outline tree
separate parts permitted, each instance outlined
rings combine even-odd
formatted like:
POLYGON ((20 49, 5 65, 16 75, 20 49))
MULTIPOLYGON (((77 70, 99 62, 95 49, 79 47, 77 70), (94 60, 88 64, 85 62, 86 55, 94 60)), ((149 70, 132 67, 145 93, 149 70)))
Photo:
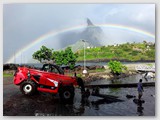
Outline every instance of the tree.
POLYGON ((54 60, 56 64, 60 66, 63 65, 63 57, 64 59, 63 52, 65 51, 56 51, 52 53, 52 60, 54 60))
POLYGON ((66 65, 69 65, 70 69, 73 69, 75 65, 77 57, 78 57, 78 55, 72 52, 71 47, 69 47, 65 49, 64 55, 64 59, 63 63, 66 65))
POLYGON ((67 65, 71 68, 69 69, 73 69, 77 60, 78 56, 78 54, 72 52, 71 47, 67 47, 63 52, 63 50, 61 51, 57 51, 53 52, 52 57, 52 59, 54 59, 57 65, 67 65))
POLYGON ((40 50, 39 50, 33 53, 35 54, 32 55, 33 59, 35 59, 41 62, 44 60, 48 60, 48 61, 52 60, 52 53, 53 49, 50 49, 45 46, 41 46, 40 50))
POLYGON ((110 69, 112 74, 118 75, 122 73, 124 71, 122 70, 127 70, 127 67, 123 65, 122 64, 121 62, 117 61, 111 61, 108 63, 109 69, 110 69))

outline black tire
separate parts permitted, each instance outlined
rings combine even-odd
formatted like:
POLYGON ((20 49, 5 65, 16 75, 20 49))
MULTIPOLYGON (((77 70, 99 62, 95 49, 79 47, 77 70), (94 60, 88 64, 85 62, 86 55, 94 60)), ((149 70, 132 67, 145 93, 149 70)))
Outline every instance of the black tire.
POLYGON ((69 101, 73 100, 75 94, 74 91, 74 87, 72 86, 62 86, 59 91, 59 95, 62 101, 69 101))
POLYGON ((20 86, 20 90, 24 95, 28 95, 29 96, 35 94, 37 92, 37 88, 36 83, 30 80, 26 80, 28 81, 24 81, 20 86))

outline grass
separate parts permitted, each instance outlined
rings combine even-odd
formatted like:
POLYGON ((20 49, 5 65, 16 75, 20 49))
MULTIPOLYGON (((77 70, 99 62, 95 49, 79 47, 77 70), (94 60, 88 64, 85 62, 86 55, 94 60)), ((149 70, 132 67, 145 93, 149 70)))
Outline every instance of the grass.
POLYGON ((9 73, 4 73, 3 71, 3 77, 13 77, 13 74, 9 73))
MULTIPOLYGON (((86 60, 88 60, 107 59, 107 60, 110 59, 127 60, 132 61, 149 60, 155 60, 155 46, 154 44, 150 45, 147 43, 124 43, 126 44, 121 44, 117 46, 103 46, 94 48, 86 49, 86 60), (148 46, 149 48, 146 47, 148 46)), ((78 55, 78 61, 82 61, 84 56, 83 52, 84 52, 83 50, 79 50, 78 55)))

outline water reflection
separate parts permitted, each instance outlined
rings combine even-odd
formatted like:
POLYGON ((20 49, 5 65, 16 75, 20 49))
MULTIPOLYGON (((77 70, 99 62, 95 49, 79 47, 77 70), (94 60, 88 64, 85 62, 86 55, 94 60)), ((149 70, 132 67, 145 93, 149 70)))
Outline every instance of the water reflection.
POLYGON ((109 88, 107 89, 111 92, 109 93, 115 93, 119 92, 121 88, 109 88))
POLYGON ((143 116, 143 113, 144 107, 142 106, 144 102, 143 100, 134 99, 133 101, 137 106, 137 113, 139 116, 143 116))
POLYGON ((139 79, 141 79, 145 82, 155 82, 155 78, 144 78, 142 74, 136 74, 138 75, 134 75, 127 77, 118 79, 110 80, 105 79, 101 80, 94 81, 88 84, 90 85, 105 84, 116 84, 131 83, 138 83, 139 81, 139 79))
POLYGON ((138 104, 137 105, 137 112, 139 116, 143 116, 143 113, 144 107, 142 107, 142 103, 138 104))
POLYGON ((86 96, 85 98, 82 94, 81 101, 81 106, 88 106, 89 107, 90 106, 90 102, 86 96))
POLYGON ((76 112, 74 112, 78 115, 82 115, 85 111, 85 108, 88 107, 90 108, 90 103, 87 97, 86 97, 82 95, 81 98, 80 104, 81 103, 79 107, 74 109, 76 109, 76 112))
MULTIPOLYGON (((82 113, 82 110, 84 112, 86 107, 96 110, 99 110, 101 108, 100 105, 109 104, 116 102, 123 102, 123 100, 121 100, 116 97, 114 99, 114 96, 110 97, 112 96, 108 96, 107 98, 107 96, 104 98, 99 98, 96 100, 89 99, 85 97, 82 95, 81 100, 81 104, 79 108, 80 111, 78 112, 82 113)), ((92 97, 94 97, 93 95, 92 97)))
POLYGON ((122 81, 120 80, 111 80, 111 84, 122 84, 122 81))

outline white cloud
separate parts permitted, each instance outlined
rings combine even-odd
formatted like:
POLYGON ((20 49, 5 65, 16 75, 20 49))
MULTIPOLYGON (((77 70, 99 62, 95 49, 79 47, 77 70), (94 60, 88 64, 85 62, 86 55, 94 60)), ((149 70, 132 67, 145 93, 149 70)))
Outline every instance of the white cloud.
POLYGON ((143 22, 141 23, 145 22, 145 23, 150 21, 154 22, 155 18, 155 5, 153 4, 149 5, 151 4, 147 5, 142 5, 141 7, 139 6, 133 13, 132 11, 133 14, 131 16, 131 20, 139 22, 143 22))
POLYGON ((109 16, 110 17, 119 13, 121 11, 117 8, 114 8, 109 11, 108 12, 106 15, 106 17, 109 16))
MULTIPOLYGON (((117 24, 135 27, 155 34, 155 4, 5 4, 4 7, 4 43, 3 41, 4 47, 4 61, 6 61, 10 56, 14 54, 14 52, 19 50, 31 43, 36 39, 43 35, 44 35, 53 30, 57 31, 63 29, 80 25, 86 24, 86 18, 90 18, 93 24, 101 24, 105 23, 110 24, 110 23, 117 24), (9 46, 11 50, 8 50, 8 46, 9 46)), ((45 41, 45 44, 47 45, 53 44, 53 47, 60 44, 57 38, 49 38, 57 41, 52 42, 51 40, 45 41)), ((121 32, 117 36, 121 37, 120 41, 121 40, 129 38, 129 34, 125 34, 121 32)), ((114 37, 113 39, 117 39, 111 32, 109 36, 114 37)), ((116 30, 114 33, 118 33, 116 30)), ((40 46, 36 46, 37 49, 40 46)), ((33 53, 27 54, 29 55, 33 53)))

